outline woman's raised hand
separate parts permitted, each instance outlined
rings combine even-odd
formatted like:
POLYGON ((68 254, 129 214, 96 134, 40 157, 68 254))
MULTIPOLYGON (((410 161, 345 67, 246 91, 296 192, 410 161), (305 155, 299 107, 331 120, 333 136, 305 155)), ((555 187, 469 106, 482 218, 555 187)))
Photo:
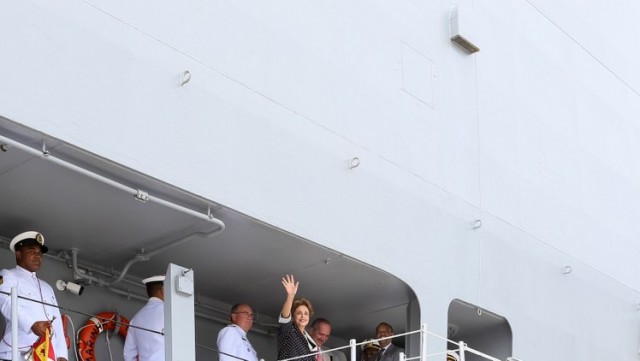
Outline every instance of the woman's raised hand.
POLYGON ((287 293, 287 295, 296 295, 299 283, 300 282, 295 282, 295 279, 293 275, 286 275, 286 276, 282 278, 282 283, 287 293))

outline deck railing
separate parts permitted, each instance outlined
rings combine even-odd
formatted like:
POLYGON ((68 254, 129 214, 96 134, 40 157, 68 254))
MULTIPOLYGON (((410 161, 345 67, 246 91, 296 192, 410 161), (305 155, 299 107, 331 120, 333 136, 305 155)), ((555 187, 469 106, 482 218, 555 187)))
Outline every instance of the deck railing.
MULTIPOLYGON (((399 361, 427 361, 437 356, 441 356, 453 358, 457 361, 465 361, 467 353, 470 353, 491 361, 522 361, 513 357, 509 357, 505 360, 501 360, 497 358, 470 347, 463 341, 455 341, 429 331, 426 324, 422 324, 420 329, 386 337, 374 339, 368 339, 359 343, 355 339, 351 339, 348 345, 338 347, 321 351, 320 353, 327 353, 335 351, 345 352, 349 356, 350 361, 359 361, 357 358, 357 347, 375 341, 385 340, 417 334, 420 334, 420 343, 419 354, 414 356, 407 356, 404 352, 400 353, 399 361), (430 335, 439 338, 445 341, 449 344, 455 345, 455 348, 429 354, 427 338, 430 335), (349 352, 346 352, 348 348, 349 352)), ((318 355, 318 351, 306 355, 280 360, 277 361, 294 361, 305 357, 318 355)))
MULTIPOLYGON (((490 361, 522 361, 514 357, 507 357, 506 360, 502 360, 470 347, 463 341, 454 341, 442 336, 428 330, 427 324, 422 324, 420 329, 377 339, 368 339, 361 342, 351 339, 347 345, 321 351, 320 353, 327 353, 336 351, 345 352, 349 357, 350 361, 359 361, 357 358, 357 347, 375 341, 385 340, 412 335, 419 334, 420 338, 419 353, 413 356, 406 355, 404 352, 400 353, 399 361, 429 361, 439 356, 450 357, 446 360, 454 359, 456 361, 465 361, 467 353, 476 355, 490 361), (455 348, 447 348, 447 350, 429 353, 428 336, 432 336, 443 340, 448 344, 455 345, 455 348)), ((17 295, 16 287, 13 287, 10 292, 12 307, 12 319, 18 319, 18 298, 24 298, 17 295)), ((12 327, 11 334, 12 345, 17 345, 18 322, 12 322, 12 327)), ((313 352, 306 355, 276 361, 293 361, 310 356, 317 356, 319 352, 313 352)), ((60 306, 25 298, 26 301, 46 304, 64 310, 70 310, 60 306)), ((13 360, 19 360, 19 353, 17 347, 12 347, 13 355, 13 360)), ((78 313, 88 315, 82 312, 74 311, 78 313)), ((238 360, 245 360, 239 357, 238 360)), ((211 349, 217 353, 219 351, 211 349)), ((1 293, 10 295, 4 292, 0 292, 1 293)), ((233 357, 233 355, 226 355, 233 357)), ((266 361, 262 359, 259 361, 266 361)))

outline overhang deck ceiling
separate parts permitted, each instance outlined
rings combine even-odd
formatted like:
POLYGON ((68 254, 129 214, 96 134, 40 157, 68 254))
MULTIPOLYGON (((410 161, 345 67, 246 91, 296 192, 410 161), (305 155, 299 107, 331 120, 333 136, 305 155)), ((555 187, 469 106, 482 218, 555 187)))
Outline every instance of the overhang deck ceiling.
MULTIPOLYGON (((79 264, 113 271, 115 276, 136 256, 168 248, 147 260, 132 264, 125 279, 138 281, 151 274, 164 273, 169 262, 194 269, 196 294, 228 304, 249 302, 260 314, 277 316, 285 296, 279 279, 285 274, 294 274, 301 283, 300 294, 312 300, 318 316, 325 317, 333 321, 333 335, 346 339, 371 337, 376 323, 384 320, 394 325, 397 333, 404 332, 407 319, 406 307, 413 295, 412 290, 398 278, 314 243, 273 227, 221 205, 126 168, 60 141, 46 137, 46 150, 51 154, 48 158, 11 144, 0 152, 0 231, 4 241, 25 230, 37 230, 45 234, 51 255, 68 255, 76 247, 79 264), (203 217, 196 217, 157 203, 136 201, 132 194, 53 162, 51 158, 64 161, 117 182, 205 215, 209 212, 226 225, 225 230, 214 236, 201 235, 216 231, 219 226, 203 217), (378 291, 382 285, 385 290, 384 295, 378 291)), ((0 136, 38 151, 42 151, 44 135, 0 117, 0 136)), ((115 280, 102 275, 107 282, 115 280)))

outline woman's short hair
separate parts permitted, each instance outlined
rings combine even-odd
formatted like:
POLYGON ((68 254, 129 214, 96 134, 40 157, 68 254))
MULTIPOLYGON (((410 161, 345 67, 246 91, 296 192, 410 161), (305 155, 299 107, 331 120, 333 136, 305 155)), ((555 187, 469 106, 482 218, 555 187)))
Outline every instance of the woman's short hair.
POLYGON ((305 306, 308 308, 309 312, 309 317, 313 317, 313 307, 310 301, 303 297, 300 298, 296 299, 295 299, 292 304, 291 311, 291 315, 293 315, 294 314, 296 309, 301 306, 305 306))

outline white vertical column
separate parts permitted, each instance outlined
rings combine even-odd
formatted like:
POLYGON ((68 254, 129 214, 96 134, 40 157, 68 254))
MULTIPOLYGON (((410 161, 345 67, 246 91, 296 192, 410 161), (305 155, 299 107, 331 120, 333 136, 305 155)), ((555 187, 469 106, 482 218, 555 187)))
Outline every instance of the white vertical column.
POLYGON ((421 324, 420 341, 420 360, 423 361, 427 361, 428 350, 427 346, 428 334, 428 330, 426 322, 421 324))
POLYGON ((18 332, 18 302, 17 289, 15 286, 11 288, 11 326, 12 354, 12 360, 19 360, 19 355, 18 332))
POLYGON ((350 345, 350 360, 353 361, 357 361, 356 358, 356 340, 354 339, 350 339, 349 343, 350 345))
POLYGON ((195 329, 194 306, 194 279, 193 270, 172 264, 169 264, 164 282, 165 298, 164 303, 165 325, 165 359, 173 361, 195 361, 195 329))
POLYGON ((466 345, 463 341, 459 341, 458 345, 459 347, 459 360, 461 361, 465 361, 466 357, 466 345))

